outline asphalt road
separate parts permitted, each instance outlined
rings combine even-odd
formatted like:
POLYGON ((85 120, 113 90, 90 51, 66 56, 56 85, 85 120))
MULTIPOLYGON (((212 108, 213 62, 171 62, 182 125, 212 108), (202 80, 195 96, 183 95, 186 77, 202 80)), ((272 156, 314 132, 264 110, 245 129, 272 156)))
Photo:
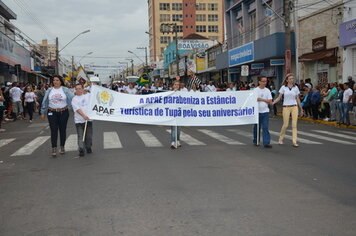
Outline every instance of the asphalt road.
MULTIPOLYGON (((356 131, 352 130, 302 122, 298 123, 301 139, 299 148, 291 147, 291 140, 286 139, 284 145, 273 144, 273 149, 252 146, 250 126, 218 127, 183 127, 182 131, 191 139, 177 150, 170 150, 169 134, 166 127, 100 122, 94 122, 94 138, 93 153, 79 159, 77 151, 69 151, 64 155, 54 159, 50 157, 49 129, 46 121, 37 120, 31 124, 25 121, 6 124, 8 132, 0 134, 0 236, 23 235, 35 236, 42 235, 96 235, 150 235, 154 236, 181 235, 210 235, 214 236, 245 235, 356 235, 356 131), (43 144, 30 145, 43 136, 43 144), (145 139, 142 134, 154 136, 145 139), (109 144, 115 138, 121 140, 109 144)), ((273 118, 270 122, 270 130, 278 133, 282 122, 281 118, 273 118)), ((71 119, 68 128, 68 137, 75 137, 75 130, 71 119)), ((277 135, 272 135, 273 142, 277 141, 277 135)))

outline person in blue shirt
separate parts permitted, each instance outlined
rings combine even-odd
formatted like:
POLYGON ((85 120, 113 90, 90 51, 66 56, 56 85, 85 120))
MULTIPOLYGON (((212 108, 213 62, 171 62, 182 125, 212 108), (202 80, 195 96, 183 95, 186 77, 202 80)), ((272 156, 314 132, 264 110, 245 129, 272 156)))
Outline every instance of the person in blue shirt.
POLYGON ((319 108, 321 100, 321 94, 320 96, 319 86, 315 86, 313 89, 313 93, 312 91, 310 101, 311 104, 313 120, 317 120, 319 116, 319 108))

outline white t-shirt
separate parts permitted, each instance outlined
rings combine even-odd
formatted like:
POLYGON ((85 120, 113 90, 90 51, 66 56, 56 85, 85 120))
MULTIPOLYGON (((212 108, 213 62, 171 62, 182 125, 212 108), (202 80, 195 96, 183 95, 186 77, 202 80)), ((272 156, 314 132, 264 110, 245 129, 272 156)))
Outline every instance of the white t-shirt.
POLYGON ((82 94, 84 95, 77 96, 77 95, 73 97, 72 101, 72 105, 74 113, 74 119, 75 123, 85 123, 85 119, 76 111, 80 109, 86 116, 89 112, 90 106, 90 94, 82 94))
MULTIPOLYGON (((257 93, 257 97, 260 98, 266 99, 268 100, 272 100, 272 98, 271 91, 269 89, 265 88, 262 89, 258 87, 254 89, 254 92, 257 93)), ((269 110, 268 103, 267 103, 263 101, 258 101, 259 113, 264 113, 269 112, 269 110)))
POLYGON ((296 105, 297 105, 297 97, 300 93, 299 89, 297 86, 293 86, 291 89, 287 86, 283 85, 278 92, 284 95, 283 105, 285 106, 296 105))
POLYGON ((216 92, 216 87, 213 85, 207 85, 205 89, 206 92, 216 92))
MULTIPOLYGON (((351 95, 352 97, 353 92, 351 88, 349 88, 345 90, 343 94, 343 103, 348 103, 348 100, 351 95)), ((350 103, 352 103, 352 99, 351 98, 350 103)))
POLYGON ((14 87, 9 90, 9 94, 12 100, 12 102, 17 102, 21 101, 21 96, 23 92, 19 87, 14 87))
POLYGON ((136 94, 137 93, 137 89, 135 88, 129 89, 131 88, 127 88, 126 91, 128 94, 136 94))
POLYGON ((66 98, 67 98, 64 92, 62 87, 61 87, 58 89, 52 88, 49 95, 49 107, 54 109, 58 109, 63 108, 67 106, 66 98))
POLYGON ((192 89, 190 89, 189 92, 200 92, 200 90, 195 90, 195 91, 192 89))
POLYGON ((188 92, 188 89, 184 87, 185 88, 181 88, 180 91, 187 92, 188 92))
POLYGON ((25 102, 34 102, 34 98, 37 96, 33 93, 35 92, 26 92, 24 98, 25 96, 25 102))

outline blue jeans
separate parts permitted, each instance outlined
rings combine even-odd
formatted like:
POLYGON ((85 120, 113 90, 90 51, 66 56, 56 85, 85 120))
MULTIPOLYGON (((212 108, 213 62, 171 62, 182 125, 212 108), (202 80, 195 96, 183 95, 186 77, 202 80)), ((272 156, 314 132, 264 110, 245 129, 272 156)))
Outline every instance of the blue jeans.
POLYGON ((344 104, 343 109, 343 113, 344 123, 349 125, 350 124, 350 120, 349 111, 353 110, 352 109, 352 105, 353 107, 352 103, 344 103, 343 106, 344 104))
MULTIPOLYGON (((262 127, 263 145, 269 145, 270 143, 270 138, 269 127, 269 113, 267 112, 265 113, 259 113, 259 140, 261 137, 261 129, 262 127)), ((255 124, 253 128, 253 133, 254 137, 253 138, 253 143, 256 144, 257 142, 257 124, 255 124)))
POLYGON ((338 101, 337 107, 338 109, 339 114, 339 118, 338 122, 341 123, 345 122, 344 121, 344 103, 342 101, 338 101))
POLYGON ((177 137, 177 141, 180 141, 180 128, 181 127, 177 126, 177 129, 176 128, 176 126, 171 126, 171 142, 175 142, 176 140, 176 130, 177 130, 177 137))

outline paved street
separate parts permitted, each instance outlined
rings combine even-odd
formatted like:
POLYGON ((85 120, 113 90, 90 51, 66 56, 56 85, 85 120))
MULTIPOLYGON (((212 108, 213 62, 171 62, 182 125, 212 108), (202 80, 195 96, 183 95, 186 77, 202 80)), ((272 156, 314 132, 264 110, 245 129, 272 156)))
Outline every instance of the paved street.
MULTIPOLYGON (((183 127, 182 147, 177 150, 169 149, 169 134, 166 127, 100 122, 95 122, 93 153, 80 159, 76 150, 74 126, 71 119, 68 128, 67 153, 55 159, 50 157, 49 129, 47 123, 38 119, 32 124, 23 121, 7 124, 8 132, 0 134, 0 235, 196 235, 356 235, 356 161, 355 157, 356 131, 348 129, 337 128, 303 122, 299 122, 300 138, 300 148, 293 148, 289 139, 282 145, 275 144, 272 149, 252 146, 250 126, 220 127, 183 127)), ((271 123, 272 139, 276 142, 282 118, 272 118, 271 123)))

